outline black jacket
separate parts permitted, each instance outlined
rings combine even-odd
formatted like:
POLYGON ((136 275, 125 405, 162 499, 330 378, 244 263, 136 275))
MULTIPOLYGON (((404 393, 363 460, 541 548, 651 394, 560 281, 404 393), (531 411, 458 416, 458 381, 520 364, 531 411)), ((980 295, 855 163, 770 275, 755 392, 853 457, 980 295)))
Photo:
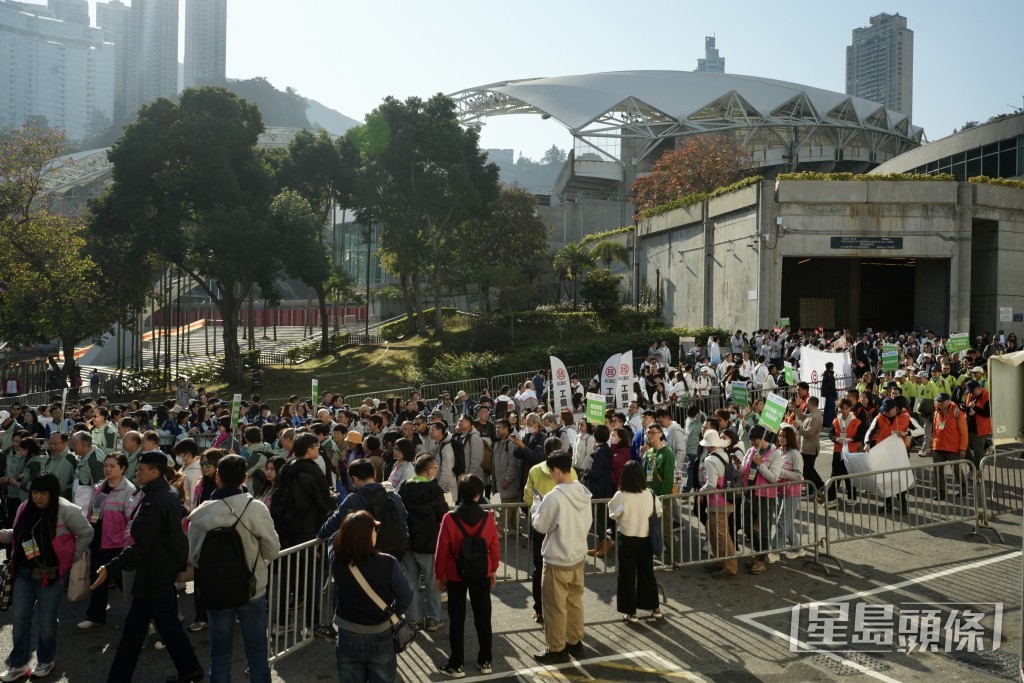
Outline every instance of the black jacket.
POLYGON ((826 370, 822 375, 820 386, 820 393, 823 398, 836 400, 838 396, 836 385, 836 379, 834 371, 826 370))
POLYGON ((594 499, 611 498, 615 492, 615 488, 612 478, 612 470, 611 466, 613 455, 607 444, 601 444, 593 453, 592 465, 588 475, 588 487, 594 499))
POLYGON ((314 539, 325 521, 335 509, 326 478, 315 461, 303 458, 288 461, 278 475, 278 485, 271 503, 272 517, 283 548, 289 547, 314 539))
POLYGON ((140 598, 155 598, 173 589, 177 575, 186 568, 188 556, 188 539, 182 527, 183 508, 179 495, 172 490, 164 477, 160 477, 141 488, 141 500, 132 507, 130 529, 134 544, 124 549, 121 554, 106 565, 109 571, 136 571, 132 594, 140 598))
POLYGON ((407 480, 401 484, 397 492, 403 503, 408 514, 407 522, 409 530, 409 550, 416 553, 432 554, 435 552, 441 519, 449 511, 443 491, 436 480, 426 482, 407 480))

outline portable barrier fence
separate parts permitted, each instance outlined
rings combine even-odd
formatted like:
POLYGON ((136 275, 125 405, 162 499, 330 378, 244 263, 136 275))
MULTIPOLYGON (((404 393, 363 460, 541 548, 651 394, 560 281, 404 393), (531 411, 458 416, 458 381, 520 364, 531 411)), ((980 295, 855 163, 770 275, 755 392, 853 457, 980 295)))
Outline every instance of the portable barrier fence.
POLYGON ((406 401, 410 399, 413 392, 419 391, 414 387, 401 387, 401 388, 372 392, 349 394, 345 395, 345 401, 350 408, 355 409, 362 404, 365 399, 377 399, 381 402, 385 401, 389 398, 396 397, 406 401))
POLYGON ((824 516, 822 543, 816 549, 817 560, 827 558, 842 569, 842 563, 831 554, 832 544, 963 522, 974 523, 974 530, 966 535, 990 542, 982 533, 980 510, 984 507, 977 469, 972 461, 964 459, 940 464, 919 464, 908 467, 863 474, 850 474, 832 477, 825 482, 823 501, 819 500, 824 516))
POLYGON ((742 569, 739 559, 752 566, 755 561, 767 562, 768 553, 788 553, 802 556, 818 542, 821 512, 816 503, 817 493, 813 483, 801 480, 787 483, 781 490, 779 483, 713 491, 693 491, 661 497, 663 530, 665 539, 663 570, 686 566, 714 564, 729 573, 742 569), (790 490, 797 495, 785 495, 790 490))
POLYGON ((978 469, 981 489, 979 493, 982 507, 979 512, 979 521, 982 526, 996 534, 1002 543, 1001 533, 989 526, 989 520, 996 516, 1024 509, 1024 450, 1015 450, 995 453, 982 458, 978 469))
POLYGON ((308 645, 314 638, 313 627, 323 624, 330 624, 334 615, 333 589, 327 558, 327 542, 315 539, 286 549, 268 566, 268 643, 269 661, 274 662, 308 645))
POLYGON ((475 378, 456 381, 422 385, 419 391, 422 398, 430 404, 434 403, 447 391, 455 399, 459 391, 464 391, 474 400, 478 399, 483 391, 491 386, 489 378, 475 378))

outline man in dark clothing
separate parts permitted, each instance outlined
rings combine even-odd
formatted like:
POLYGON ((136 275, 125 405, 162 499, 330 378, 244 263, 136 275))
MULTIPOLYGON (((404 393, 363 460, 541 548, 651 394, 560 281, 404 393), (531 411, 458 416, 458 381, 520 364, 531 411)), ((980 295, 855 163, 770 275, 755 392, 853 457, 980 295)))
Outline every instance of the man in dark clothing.
POLYGON ((402 559, 403 568, 413 590, 414 597, 406 616, 415 627, 435 631, 441 628, 440 595, 434 576, 435 553, 440 523, 448 510, 443 491, 436 480, 438 466, 434 457, 424 453, 414 460, 415 476, 401 484, 398 491, 408 513, 409 548, 402 559), (420 619, 421 601, 425 610, 425 620, 420 619))
POLYGON ((825 403, 823 421, 824 428, 829 429, 836 414, 836 405, 838 398, 834 368, 833 362, 827 362, 821 379, 820 390, 821 397, 825 403))
POLYGON ((113 571, 135 571, 131 605, 127 614, 121 639, 107 678, 110 683, 128 683, 132 681, 137 661, 147 633, 148 624, 152 621, 176 668, 177 674, 167 679, 168 683, 188 683, 203 680, 204 673, 178 616, 174 583, 178 573, 186 568, 188 553, 188 540, 182 528, 182 506, 180 498, 170 487, 165 475, 168 468, 166 458, 162 453, 150 452, 141 454, 136 474, 141 488, 140 498, 131 511, 130 531, 133 541, 120 555, 99 569, 92 589, 102 585, 113 571))
MULTIPOLYGON (((287 462, 278 475, 278 485, 271 502, 272 517, 283 548, 294 546, 315 538, 324 521, 335 507, 325 475, 318 465, 319 447, 317 436, 306 432, 295 439, 293 446, 295 458, 287 462)), ((318 596, 323 583, 321 578, 324 574, 323 562, 325 557, 315 562, 306 562, 306 572, 296 571, 291 572, 291 587, 279 591, 279 621, 285 620, 288 610, 289 592, 293 593, 297 599, 301 596, 318 596)), ((319 628, 320 599, 311 599, 312 609, 307 612, 312 624, 319 628)), ((274 628, 275 632, 285 626, 279 622, 274 628)))

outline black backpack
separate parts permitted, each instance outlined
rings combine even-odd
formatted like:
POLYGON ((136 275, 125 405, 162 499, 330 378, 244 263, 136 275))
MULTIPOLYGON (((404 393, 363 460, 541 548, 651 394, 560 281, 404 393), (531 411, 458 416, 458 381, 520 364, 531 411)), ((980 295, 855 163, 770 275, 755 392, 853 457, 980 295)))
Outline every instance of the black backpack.
POLYGON ((369 495, 361 490, 357 492, 369 503, 369 509, 375 520, 379 523, 376 547, 378 551, 391 555, 400 561, 406 549, 406 522, 402 519, 396 500, 396 494, 382 490, 369 495))
POLYGON ((457 478, 466 472, 465 441, 459 438, 453 436, 450 441, 454 456, 453 461, 453 475, 457 478))
POLYGON ((254 571, 260 555, 258 550, 256 559, 250 568, 246 561, 244 547, 236 527, 253 499, 250 497, 242 511, 231 526, 212 529, 206 533, 200 553, 196 582, 208 609, 219 610, 240 608, 254 596, 256 589, 256 580, 254 571))
POLYGON ((486 580, 488 576, 488 550, 486 541, 482 537, 483 530, 486 523, 486 517, 475 535, 470 535, 466 527, 456 514, 451 514, 452 520, 459 528, 463 535, 461 551, 457 556, 453 549, 449 549, 455 561, 457 572, 461 580, 467 583, 486 580))

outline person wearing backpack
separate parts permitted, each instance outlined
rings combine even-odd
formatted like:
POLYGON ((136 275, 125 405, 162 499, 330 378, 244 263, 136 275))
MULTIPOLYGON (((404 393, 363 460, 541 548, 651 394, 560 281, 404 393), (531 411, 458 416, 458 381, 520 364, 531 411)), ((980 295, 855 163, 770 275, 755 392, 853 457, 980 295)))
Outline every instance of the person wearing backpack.
POLYGON ((729 455, 723 450, 728 443, 715 431, 708 429, 699 444, 709 450, 702 464, 703 482, 700 492, 708 494, 708 522, 707 527, 711 556, 720 560, 711 566, 716 571, 711 575, 715 578, 726 578, 735 576, 738 572, 738 563, 735 557, 735 547, 728 531, 728 519, 733 510, 733 506, 724 494, 712 492, 730 488, 730 467, 735 468, 729 461, 729 455))
POLYGON ((320 528, 317 537, 321 539, 330 539, 336 534, 343 520, 352 512, 359 510, 368 510, 380 524, 377 535, 377 547, 379 551, 391 555, 401 562, 408 542, 407 512, 401 498, 396 494, 385 489, 375 478, 375 469, 372 462, 366 459, 353 461, 348 470, 355 490, 340 501, 337 509, 320 528))
POLYGON ((483 480, 484 476, 483 467, 483 458, 484 446, 482 438, 475 428, 472 419, 469 415, 461 415, 457 424, 457 433, 451 441, 456 452, 456 463, 455 474, 460 477, 464 474, 473 474, 483 480), (462 446, 464 462, 460 464, 464 471, 459 473, 458 452, 457 444, 462 446))
POLYGON ((280 551, 280 541, 266 506, 241 489, 247 478, 247 461, 240 455, 227 455, 218 462, 215 475, 217 490, 189 516, 189 554, 197 572, 197 586, 204 596, 210 635, 211 664, 209 673, 211 683, 225 683, 230 680, 235 620, 240 624, 250 683, 269 683, 271 679, 267 646, 267 601, 268 563, 276 558, 280 551))
POLYGON ((406 615, 415 628, 422 628, 428 631, 438 631, 442 626, 440 593, 437 589, 434 570, 437 541, 441 521, 449 509, 436 478, 438 467, 435 458, 428 454, 422 454, 414 461, 415 476, 401 484, 397 492, 408 512, 409 547, 402 560, 402 565, 408 580, 413 589, 413 599, 406 615), (421 614, 421 603, 425 614, 421 614))
POLYGON ((492 670, 491 590, 495 584, 500 552, 496 523, 492 514, 480 508, 480 500, 484 490, 483 480, 478 475, 468 474, 459 478, 458 492, 460 503, 455 510, 446 514, 442 520, 436 546, 434 569, 437 588, 448 592, 449 635, 451 654, 447 661, 439 665, 440 672, 451 678, 464 678, 464 638, 467 592, 472 606, 479 650, 477 666, 481 674, 490 674, 492 670))

